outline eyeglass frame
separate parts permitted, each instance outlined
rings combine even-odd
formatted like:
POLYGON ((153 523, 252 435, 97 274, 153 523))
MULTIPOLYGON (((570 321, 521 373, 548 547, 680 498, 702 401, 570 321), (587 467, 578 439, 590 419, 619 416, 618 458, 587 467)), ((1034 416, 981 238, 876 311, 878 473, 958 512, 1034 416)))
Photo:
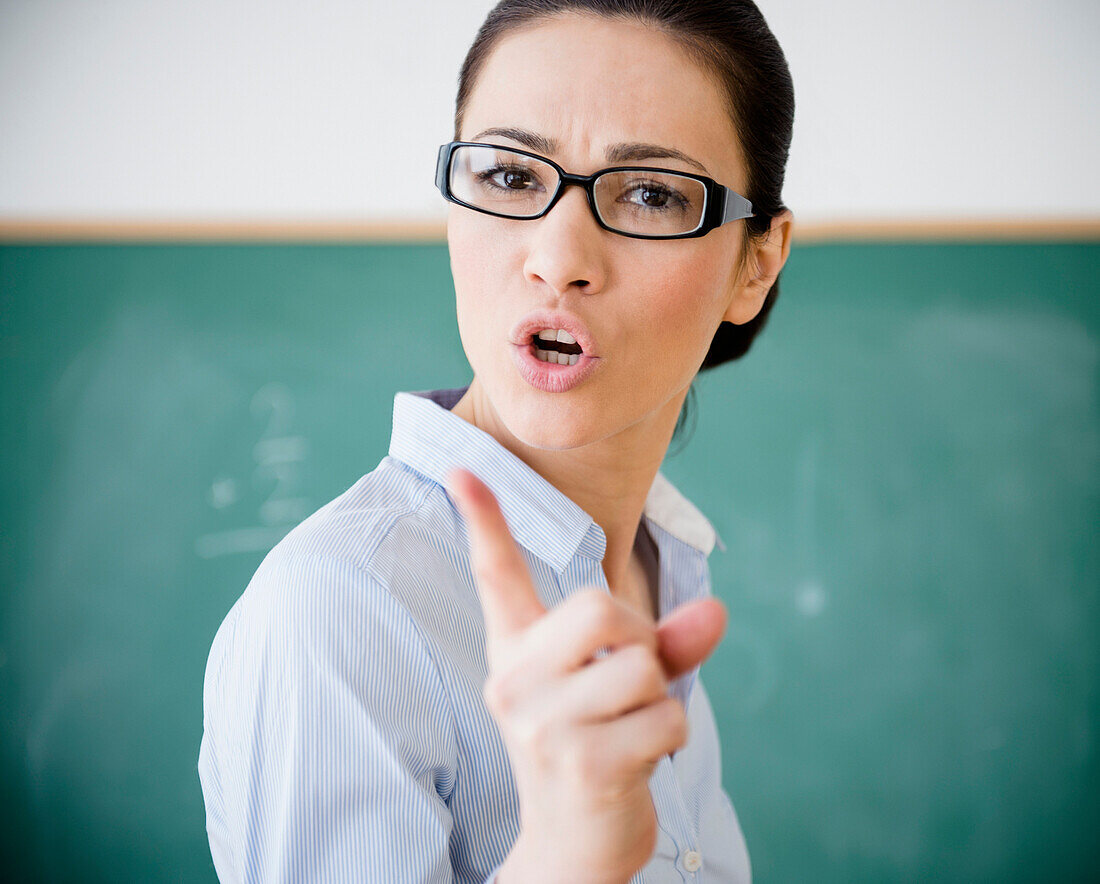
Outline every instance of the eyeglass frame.
POLYGON ((613 233, 632 238, 658 240, 693 238, 700 237, 729 222, 753 217, 752 204, 747 198, 707 176, 665 168, 641 166, 617 166, 604 168, 586 176, 569 173, 551 159, 523 149, 481 142, 452 141, 441 145, 438 152, 435 184, 446 200, 488 215, 516 220, 536 220, 546 215, 562 197, 567 186, 576 185, 584 189, 592 216, 600 227, 613 233), (672 174, 695 180, 704 185, 705 198, 703 211, 697 227, 686 233, 653 235, 627 232, 610 226, 600 216, 595 197, 595 180, 608 173, 622 171, 672 174), (557 189, 545 207, 535 215, 513 215, 494 211, 467 203, 455 196, 450 187, 450 174, 453 155, 461 147, 491 148, 530 157, 546 164, 555 170, 559 179, 557 189))

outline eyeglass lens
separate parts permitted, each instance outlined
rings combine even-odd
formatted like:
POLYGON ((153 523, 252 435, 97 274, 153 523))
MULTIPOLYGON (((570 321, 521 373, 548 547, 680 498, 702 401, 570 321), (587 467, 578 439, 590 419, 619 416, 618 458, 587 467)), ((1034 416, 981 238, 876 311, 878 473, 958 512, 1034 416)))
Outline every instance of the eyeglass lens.
MULTIPOLYGON (((693 231, 700 226, 705 208, 706 190, 702 182, 676 173, 626 170, 605 173, 594 181, 595 203, 601 220, 609 227, 622 232, 652 236, 672 236, 693 231)), ((551 165, 532 157, 486 145, 457 147, 453 153, 449 181, 452 195, 469 205, 506 216, 524 218, 536 216, 546 208, 558 188, 560 176, 551 165)))

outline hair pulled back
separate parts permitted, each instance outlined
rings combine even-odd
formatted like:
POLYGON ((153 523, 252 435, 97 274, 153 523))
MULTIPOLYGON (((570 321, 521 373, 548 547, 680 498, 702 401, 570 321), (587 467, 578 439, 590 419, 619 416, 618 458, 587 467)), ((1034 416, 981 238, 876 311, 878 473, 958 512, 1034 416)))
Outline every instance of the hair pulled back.
MULTIPOLYGON (((746 196, 752 203, 755 216, 746 220, 746 249, 739 260, 745 260, 749 240, 765 240, 773 218, 786 210, 781 194, 793 127, 794 105, 793 84, 784 53, 753 0, 531 0, 500 0, 487 16, 468 51, 460 71, 455 114, 455 139, 459 139, 465 109, 483 66, 499 40, 511 30, 534 25, 550 17, 570 12, 633 20, 656 27, 680 43, 695 60, 721 84, 747 170, 746 196)), ((716 331, 700 370, 711 368, 742 357, 765 324, 780 290, 778 276, 756 317, 740 326, 723 321, 716 331)), ((684 423, 685 409, 675 430, 678 437, 684 423)))

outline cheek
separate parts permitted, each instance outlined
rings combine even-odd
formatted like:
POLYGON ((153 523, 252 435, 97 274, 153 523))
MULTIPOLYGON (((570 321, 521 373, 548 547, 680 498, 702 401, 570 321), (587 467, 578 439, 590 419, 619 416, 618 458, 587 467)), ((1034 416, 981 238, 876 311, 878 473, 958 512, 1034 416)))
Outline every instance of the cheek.
POLYGON ((461 337, 472 362, 477 354, 469 351, 494 325, 494 320, 502 309, 500 294, 503 267, 507 259, 506 249, 500 239, 483 230, 475 219, 463 218, 459 220, 453 218, 448 221, 448 242, 451 270, 455 288, 457 317, 461 337))
POLYGON ((492 239, 478 234, 477 225, 472 225, 468 217, 457 216, 453 211, 447 226, 447 238, 452 274, 457 291, 473 293, 477 291, 488 268, 493 262, 487 259, 486 250, 492 248, 492 239))
POLYGON ((510 242, 508 222, 452 204, 449 210, 447 225, 447 238, 453 270, 462 277, 481 278, 493 274, 499 275, 506 267, 509 256, 514 256, 515 248, 510 242))
POLYGON ((723 314, 728 298, 728 277, 723 266, 714 260, 688 255, 682 260, 663 266, 656 277, 650 272, 647 279, 639 278, 633 288, 635 292, 645 291, 649 308, 639 312, 645 319, 644 335, 663 342, 662 349, 669 354, 682 354, 682 359, 696 369, 705 355, 723 314))

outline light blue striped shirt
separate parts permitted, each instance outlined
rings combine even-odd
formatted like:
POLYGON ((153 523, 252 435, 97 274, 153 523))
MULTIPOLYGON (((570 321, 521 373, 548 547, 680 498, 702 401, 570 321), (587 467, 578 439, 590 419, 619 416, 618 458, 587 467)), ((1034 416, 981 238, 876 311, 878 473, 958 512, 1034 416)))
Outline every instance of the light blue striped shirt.
MULTIPOLYGON (((486 670, 482 614, 471 568, 464 523, 444 491, 443 478, 453 465, 470 469, 492 488, 548 609, 586 586, 608 587, 601 565, 606 543, 603 531, 584 511, 490 436, 449 411, 465 390, 396 394, 390 450, 378 467, 299 525, 268 554, 218 630, 210 652, 204 687, 204 731, 198 762, 213 861, 222 882, 480 882, 491 880, 520 831, 518 795, 504 744, 481 696, 486 670)), ((751 872, 743 836, 720 777, 720 746, 710 705, 696 669, 675 680, 669 689, 688 709, 689 739, 684 748, 659 763, 649 783, 660 826, 655 854, 631 882, 749 882, 751 872)), ((708 556, 718 538, 709 522, 658 472, 645 506, 644 522, 659 552, 659 615, 711 592, 708 556)))

